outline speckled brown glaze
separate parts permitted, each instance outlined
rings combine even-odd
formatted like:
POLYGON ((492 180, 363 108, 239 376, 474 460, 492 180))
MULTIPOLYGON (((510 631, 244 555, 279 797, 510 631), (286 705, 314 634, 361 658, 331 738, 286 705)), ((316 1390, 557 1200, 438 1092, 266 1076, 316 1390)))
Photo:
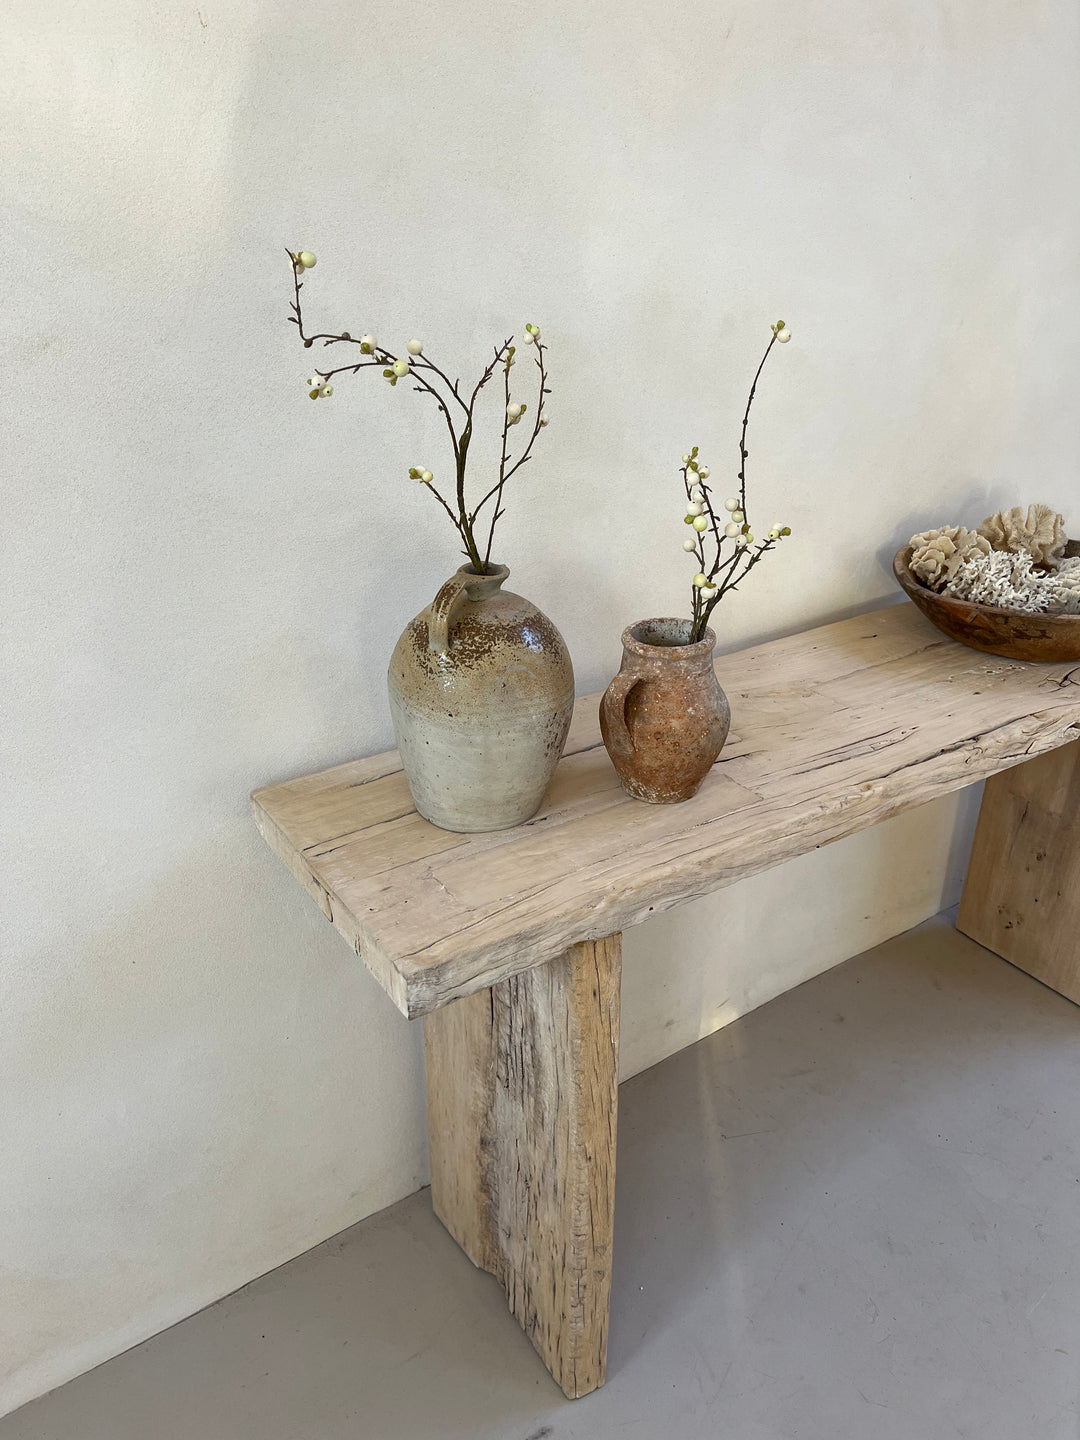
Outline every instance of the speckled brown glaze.
POLYGON ((729 704, 716 678, 712 658, 716 638, 710 629, 702 641, 686 645, 691 621, 659 617, 641 622, 623 631, 623 658, 620 670, 601 700, 600 721, 603 740, 626 792, 649 803, 675 803, 689 799, 697 792, 726 741, 730 722, 729 704))
POLYGON ((501 588, 509 573, 505 566, 479 577, 463 566, 440 590, 434 601, 406 627, 393 653, 387 678, 397 745, 417 810, 432 823, 451 831, 474 832, 504 829, 523 822, 536 812, 561 754, 573 709, 574 679, 569 653, 555 625, 530 602, 501 588))
POLYGON ((1028 614, 962 600, 933 592, 915 577, 909 567, 911 547, 907 545, 897 552, 893 564, 895 577, 902 588, 924 615, 947 636, 969 647, 1005 658, 1045 662, 1068 662, 1080 660, 1080 615, 1054 614, 1028 614))

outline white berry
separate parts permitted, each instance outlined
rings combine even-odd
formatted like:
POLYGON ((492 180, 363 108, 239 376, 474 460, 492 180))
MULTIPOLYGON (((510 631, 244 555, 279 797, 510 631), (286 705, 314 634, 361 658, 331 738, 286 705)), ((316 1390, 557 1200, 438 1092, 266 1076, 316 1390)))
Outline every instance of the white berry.
POLYGON ((703 515, 694 516, 692 523, 695 530, 701 532, 707 529, 709 523, 707 517, 703 515))
POLYGON ((393 363, 392 368, 394 375, 399 378, 403 378, 409 374, 409 362, 403 359, 399 359, 393 363))
POLYGON ((422 342, 417 339, 413 339, 407 342, 407 351, 413 357, 422 355, 423 346, 422 342))
POLYGON ((688 553, 692 553, 696 552, 698 543, 695 539, 688 537, 683 543, 683 549, 688 553))
POLYGON ((728 512, 733 512, 739 509, 740 501, 736 498, 732 497, 725 500, 724 507, 728 512))
POLYGON ((297 256, 297 261, 302 268, 309 269, 314 267, 317 262, 316 257, 312 252, 306 251, 301 251, 297 256))
POLYGON ((733 538, 740 533, 740 529, 739 525, 732 521, 725 526, 725 535, 729 538, 733 538))

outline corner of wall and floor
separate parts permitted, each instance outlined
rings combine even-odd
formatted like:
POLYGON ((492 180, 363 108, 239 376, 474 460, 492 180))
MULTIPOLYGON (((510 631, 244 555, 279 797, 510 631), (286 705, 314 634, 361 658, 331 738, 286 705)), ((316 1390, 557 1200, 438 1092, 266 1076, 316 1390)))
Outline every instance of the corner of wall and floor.
MULTIPOLYGON (((289 328, 287 244, 319 254, 304 295, 317 321, 423 340, 464 372, 525 320, 541 324, 550 348, 552 425, 507 509, 502 541, 515 586, 561 625, 585 694, 615 673, 623 625, 678 604, 687 582, 675 464, 688 444, 731 473, 747 380, 769 323, 783 315, 794 334, 758 392, 750 446, 751 484, 766 515, 793 526, 792 543, 724 604, 723 647, 812 626, 894 594, 887 558, 914 530, 1029 500, 1074 506, 1076 339, 1078 186, 1066 136, 1080 123, 1075 5, 837 3, 540 6, 477 0, 402 9, 325 0, 310 24, 283 0, 186 7, 64 0, 46 7, 5 7, 2 186, 6 198, 9 473, 3 594, 5 898, 0 1053, 0 1412, 13 1408, 217 1299, 426 1182, 421 1042, 254 833, 248 791, 389 745, 384 666, 397 634, 459 562, 444 519, 405 479, 410 464, 445 465, 437 421, 401 390, 341 383, 331 402, 309 403, 302 382, 311 365, 289 328)), ((955 902, 978 795, 968 790, 649 923, 625 938, 623 1063, 632 1074, 790 986, 955 902)))

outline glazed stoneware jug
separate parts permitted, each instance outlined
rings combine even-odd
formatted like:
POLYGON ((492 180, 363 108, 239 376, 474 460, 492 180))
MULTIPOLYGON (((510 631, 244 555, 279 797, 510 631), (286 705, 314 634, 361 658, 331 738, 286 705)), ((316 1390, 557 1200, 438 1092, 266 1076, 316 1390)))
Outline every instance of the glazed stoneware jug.
POLYGON ((729 731, 730 713, 727 699, 715 676, 712 659, 716 636, 708 629, 700 642, 688 643, 691 621, 657 617, 629 627, 622 634, 623 654, 621 668, 602 698, 599 718, 604 742, 624 789, 633 797, 651 803, 677 803, 695 795, 720 753, 729 731))
POLYGON ((574 676, 567 647, 555 625, 530 602, 501 588, 510 573, 504 565, 483 576, 464 565, 441 588, 432 603, 405 628, 392 655, 388 677, 390 706, 397 746, 418 813, 443 829, 460 832, 494 831, 520 824, 536 813, 564 746, 574 703, 574 676))

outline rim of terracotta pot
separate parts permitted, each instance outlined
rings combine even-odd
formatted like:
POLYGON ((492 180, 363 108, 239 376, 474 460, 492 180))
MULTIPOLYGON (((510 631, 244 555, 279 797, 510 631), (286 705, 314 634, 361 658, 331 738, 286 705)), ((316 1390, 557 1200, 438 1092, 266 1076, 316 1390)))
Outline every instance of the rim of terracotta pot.
POLYGON ((657 617, 636 622, 622 632, 622 643, 625 649, 644 658, 653 657, 660 653, 673 655, 677 658, 692 658, 711 654, 716 645, 716 636, 708 627, 702 640, 691 643, 652 642, 640 638, 636 632, 652 627, 670 627, 673 631, 677 627, 689 633, 693 625, 693 620, 677 617, 657 617))

